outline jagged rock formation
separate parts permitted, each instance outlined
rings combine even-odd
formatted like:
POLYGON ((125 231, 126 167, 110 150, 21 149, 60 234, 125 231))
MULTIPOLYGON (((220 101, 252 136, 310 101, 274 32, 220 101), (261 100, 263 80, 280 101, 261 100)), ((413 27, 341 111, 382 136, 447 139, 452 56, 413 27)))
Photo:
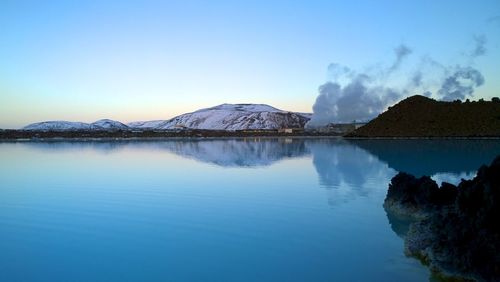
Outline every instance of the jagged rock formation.
POLYGON ((488 166, 482 166, 473 180, 462 180, 458 187, 444 182, 439 189, 436 183, 427 177, 417 178, 401 172, 392 179, 384 205, 388 214, 404 217, 411 217, 415 222, 411 224, 405 238, 405 254, 418 258, 430 266, 431 270, 447 278, 481 281, 500 281, 500 155, 488 166))
POLYGON ((418 218, 424 218, 444 205, 451 204, 457 193, 456 187, 449 183, 445 183, 440 187, 428 176, 424 176, 420 178, 415 178, 414 176, 401 172, 394 177, 389 185, 388 193, 384 203, 384 208, 399 215, 418 218))
POLYGON ((416 95, 403 100, 386 111, 373 120, 348 135, 350 137, 466 137, 489 136, 500 136, 500 104, 497 100, 491 101, 484 101, 462 102, 458 101, 452 102, 437 101, 423 96, 416 95))

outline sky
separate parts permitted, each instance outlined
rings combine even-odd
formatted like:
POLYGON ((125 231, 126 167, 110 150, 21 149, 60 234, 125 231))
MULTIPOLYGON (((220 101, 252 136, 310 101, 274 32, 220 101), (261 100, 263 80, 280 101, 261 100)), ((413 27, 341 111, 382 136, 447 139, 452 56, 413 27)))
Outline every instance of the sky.
POLYGON ((329 79, 328 66, 334 62, 360 70, 381 65, 390 66, 394 60, 394 49, 402 44, 413 50, 400 74, 386 83, 395 83, 411 73, 413 67, 426 56, 447 65, 463 63, 474 46, 477 35, 486 37, 486 54, 473 62, 474 67, 482 72, 486 83, 476 90, 474 98, 491 98, 500 94, 500 1, 313 1, 217 1, 144 1, 111 0, 105 1, 81 0, 48 1, 0 0, 0 128, 18 128, 33 122, 51 120, 64 120, 90 122, 103 118, 108 118, 127 122, 141 120, 167 119, 183 113, 224 103, 264 103, 290 111, 311 112, 320 86, 329 79))

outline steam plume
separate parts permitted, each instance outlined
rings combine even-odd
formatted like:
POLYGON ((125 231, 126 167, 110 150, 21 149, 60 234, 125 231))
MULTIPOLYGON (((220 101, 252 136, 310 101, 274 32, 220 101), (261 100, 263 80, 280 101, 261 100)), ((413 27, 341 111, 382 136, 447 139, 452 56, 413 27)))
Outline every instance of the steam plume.
POLYGON ((392 65, 386 69, 382 68, 376 69, 372 72, 358 73, 345 66, 335 63, 329 65, 328 70, 332 81, 327 82, 319 87, 319 94, 313 106, 313 116, 306 126, 309 127, 318 127, 333 122, 345 123, 355 121, 365 121, 374 117, 387 107, 391 103, 398 99, 407 92, 386 86, 381 82, 389 75, 398 70, 405 58, 413 51, 408 47, 404 45, 399 45, 395 50, 395 59, 392 65))
POLYGON ((330 123, 349 123, 355 121, 367 121, 375 117, 395 102, 410 95, 418 94, 444 100, 451 100, 462 99, 473 96, 476 88, 484 84, 485 80, 481 72, 472 66, 476 58, 487 54, 486 46, 487 38, 483 35, 473 37, 475 45, 471 51, 466 53, 466 65, 446 66, 428 57, 424 57, 407 82, 404 87, 395 87, 388 84, 387 79, 398 72, 407 57, 412 54, 413 50, 403 44, 394 49, 395 57, 390 67, 374 67, 371 71, 359 72, 337 63, 333 63, 328 66, 329 81, 319 87, 319 93, 313 106, 313 116, 305 127, 311 128, 324 126, 330 123))
POLYGON ((400 66, 402 62, 406 57, 412 53, 412 50, 408 47, 404 45, 399 45, 401 46, 396 47, 394 51, 396 56, 396 59, 392 66, 390 67, 389 71, 391 72, 397 70, 400 66))
POLYGON ((442 85, 438 92, 442 99, 448 101, 459 99, 462 100, 467 97, 472 95, 475 88, 480 86, 484 84, 484 78, 482 74, 477 70, 471 67, 458 67, 456 71, 451 75, 444 80, 442 85))
POLYGON ((471 56, 473 58, 485 55, 487 50, 486 51, 486 46, 485 46, 487 42, 486 36, 482 35, 478 35, 480 36, 474 36, 475 46, 474 50, 472 51, 471 56))

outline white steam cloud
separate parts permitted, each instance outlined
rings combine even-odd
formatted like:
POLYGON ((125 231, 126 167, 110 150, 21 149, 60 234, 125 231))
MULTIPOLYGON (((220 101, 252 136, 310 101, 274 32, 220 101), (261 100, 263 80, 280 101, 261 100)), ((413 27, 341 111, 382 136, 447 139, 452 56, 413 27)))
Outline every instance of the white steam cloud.
POLYGON ((384 80, 392 73, 398 70, 405 58, 411 54, 412 50, 403 44, 394 49, 395 55, 395 59, 389 68, 379 68, 372 72, 359 73, 339 64, 331 64, 328 68, 332 81, 327 82, 319 87, 319 94, 313 106, 313 116, 306 126, 309 127, 316 127, 323 126, 332 122, 343 123, 368 120, 374 117, 387 107, 387 105, 397 100, 402 96, 406 94, 406 90, 400 90, 385 86, 384 80))
POLYGON ((465 98, 473 95, 475 88, 480 86, 484 84, 484 78, 482 74, 477 70, 471 67, 462 67, 458 66, 454 72, 443 81, 441 87, 438 91, 439 96, 444 100, 448 101, 457 100, 457 99, 462 100, 465 98))
POLYGON ((413 74, 402 87, 390 86, 387 82, 392 76, 397 74, 407 57, 412 54, 412 49, 405 45, 397 46, 394 50, 394 61, 387 67, 376 67, 364 72, 358 72, 340 64, 333 63, 328 66, 330 80, 318 88, 319 93, 313 106, 313 115, 311 119, 305 126, 309 128, 321 127, 333 123, 349 123, 355 121, 367 121, 375 117, 395 102, 410 95, 418 94, 448 101, 472 97, 476 88, 484 84, 485 80, 480 71, 472 67, 474 60, 478 57, 486 55, 487 51, 486 46, 487 38, 483 35, 474 37, 474 48, 465 55, 468 61, 466 65, 445 66, 428 57, 421 58, 419 65, 414 69, 413 74))

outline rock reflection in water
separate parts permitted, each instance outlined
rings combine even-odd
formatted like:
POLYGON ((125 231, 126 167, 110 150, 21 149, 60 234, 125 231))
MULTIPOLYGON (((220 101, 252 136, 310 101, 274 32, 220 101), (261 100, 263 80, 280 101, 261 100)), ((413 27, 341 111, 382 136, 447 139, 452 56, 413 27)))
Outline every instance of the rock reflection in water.
POLYGON ((425 139, 378 139, 376 140, 349 140, 350 143, 360 147, 379 158, 382 162, 386 163, 395 170, 409 173, 418 177, 426 175, 431 176, 437 173, 451 173, 455 175, 459 175, 465 172, 472 174, 483 164, 490 163, 496 155, 494 152, 500 153, 500 142, 496 139, 478 139, 474 140, 466 139, 437 139, 433 140, 425 139))
POLYGON ((385 211, 390 225, 393 232, 401 238, 404 239, 409 230, 410 225, 411 223, 415 222, 415 220, 407 217, 403 217, 395 214, 389 211, 385 208, 384 209, 385 211))
MULTIPOLYGON (((346 140, 337 138, 229 138, 227 139, 178 139, 156 140, 74 141, 34 142, 25 142, 26 145, 45 150, 55 150, 90 149, 105 153, 126 149, 143 149, 163 151, 202 162, 224 167, 253 167, 268 166, 285 159, 291 159, 301 157, 312 157, 312 162, 317 173, 319 184, 328 191, 328 202, 333 205, 361 196, 367 196, 374 188, 370 183, 388 183, 389 179, 398 171, 403 171, 418 175, 429 175, 439 182, 443 181, 457 183, 463 178, 471 178, 480 164, 491 162, 492 152, 500 152, 500 142, 496 140, 346 140)), ((385 185, 379 189, 388 189, 385 185)))

